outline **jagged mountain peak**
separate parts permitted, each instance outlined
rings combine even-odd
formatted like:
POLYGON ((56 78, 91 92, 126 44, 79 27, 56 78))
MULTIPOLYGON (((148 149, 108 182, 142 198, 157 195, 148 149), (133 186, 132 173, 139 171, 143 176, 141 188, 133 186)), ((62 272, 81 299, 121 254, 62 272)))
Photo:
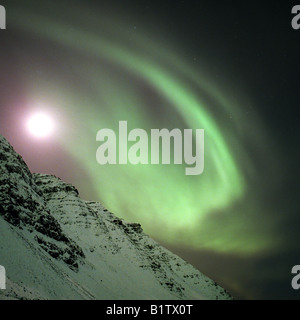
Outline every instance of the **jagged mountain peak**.
POLYGON ((5 138, 0 135, 0 264, 6 268, 7 276, 7 290, 0 290, 0 299, 232 299, 226 291, 186 262, 161 246, 145 234, 139 223, 128 223, 107 210, 98 202, 81 200, 75 187, 52 175, 31 173, 22 158, 14 150, 5 138))

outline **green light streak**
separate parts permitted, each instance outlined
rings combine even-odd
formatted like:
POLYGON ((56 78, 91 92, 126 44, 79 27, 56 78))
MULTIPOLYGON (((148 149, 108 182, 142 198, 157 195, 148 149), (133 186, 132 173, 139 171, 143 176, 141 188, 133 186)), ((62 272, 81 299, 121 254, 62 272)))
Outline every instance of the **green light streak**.
MULTIPOLYGON (((83 86, 75 91, 73 86, 56 77, 47 75, 47 80, 40 76, 38 84, 30 82, 27 86, 29 96, 63 101, 64 107, 62 111, 69 129, 62 137, 60 141, 68 152, 81 162, 89 174, 102 202, 113 212, 127 220, 140 222, 147 233, 167 243, 188 245, 194 247, 248 254, 267 248, 271 244, 263 237, 252 242, 253 230, 246 235, 241 219, 235 211, 228 216, 228 211, 241 201, 247 189, 245 179, 231 146, 231 142, 222 130, 211 112, 209 103, 190 86, 190 82, 210 96, 222 108, 234 112, 234 106, 220 94, 219 90, 206 81, 205 77, 189 68, 174 54, 166 48, 161 49, 158 45, 135 38, 131 46, 120 45, 122 37, 117 35, 113 38, 98 33, 88 28, 81 28, 59 19, 55 21, 45 16, 41 17, 24 9, 16 8, 13 20, 15 26, 65 49, 70 52, 70 61, 65 64, 74 69, 74 73, 81 78, 83 86), (171 129, 175 127, 205 129, 205 169, 203 175, 194 177, 185 176, 183 166, 145 166, 121 165, 100 167, 96 161, 95 155, 97 146, 95 139, 98 130, 105 127, 117 130, 119 120, 127 120, 130 128, 160 128, 163 122, 171 129), (158 105, 153 105, 152 97, 140 91, 141 82, 147 89, 156 92, 158 105), (216 215, 223 221, 227 231, 225 235, 219 221, 215 219, 216 215), (159 119, 155 119, 156 111, 166 115, 159 119), (153 118, 149 117, 150 108, 155 108, 153 118), (235 237, 239 237, 239 241, 234 241, 235 237)), ((105 28, 113 30, 120 30, 112 23, 105 28)), ((73 8, 74 14, 80 14, 73 8)))

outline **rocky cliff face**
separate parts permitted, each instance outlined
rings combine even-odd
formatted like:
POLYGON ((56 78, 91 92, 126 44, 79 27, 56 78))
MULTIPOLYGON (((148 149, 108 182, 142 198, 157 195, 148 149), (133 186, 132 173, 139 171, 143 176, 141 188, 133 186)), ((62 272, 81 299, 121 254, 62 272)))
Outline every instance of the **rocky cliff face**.
POLYGON ((100 203, 81 200, 75 187, 54 176, 31 173, 25 163, 4 138, 0 135, 0 264, 6 268, 7 278, 7 290, 0 290, 0 299, 231 299, 227 292, 183 260, 159 245, 145 234, 138 223, 128 223, 106 210, 100 203))

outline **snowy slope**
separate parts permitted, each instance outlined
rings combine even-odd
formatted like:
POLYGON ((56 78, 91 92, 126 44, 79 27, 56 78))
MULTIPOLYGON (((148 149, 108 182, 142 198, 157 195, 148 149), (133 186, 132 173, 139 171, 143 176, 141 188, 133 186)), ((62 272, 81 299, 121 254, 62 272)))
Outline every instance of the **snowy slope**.
POLYGON ((186 262, 159 245, 145 234, 139 224, 128 223, 109 212, 99 203, 81 200, 78 194, 78 190, 54 176, 38 174, 31 174, 23 160, 2 136, 0 136, 0 264, 6 268, 7 278, 7 290, 0 290, 0 299, 231 299, 227 292, 186 262))

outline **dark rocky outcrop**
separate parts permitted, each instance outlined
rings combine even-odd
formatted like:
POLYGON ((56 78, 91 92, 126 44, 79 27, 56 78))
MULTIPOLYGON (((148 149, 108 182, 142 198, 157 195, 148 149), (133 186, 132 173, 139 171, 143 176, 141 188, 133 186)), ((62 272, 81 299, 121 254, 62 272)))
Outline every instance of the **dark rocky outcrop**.
POLYGON ((231 299, 227 292, 190 265, 157 243, 144 233, 140 224, 127 222, 117 217, 97 202, 81 200, 75 187, 52 175, 32 174, 23 160, 0 134, 0 264, 7 267, 8 287, 6 291, 0 290, 0 299, 125 299, 231 299))

